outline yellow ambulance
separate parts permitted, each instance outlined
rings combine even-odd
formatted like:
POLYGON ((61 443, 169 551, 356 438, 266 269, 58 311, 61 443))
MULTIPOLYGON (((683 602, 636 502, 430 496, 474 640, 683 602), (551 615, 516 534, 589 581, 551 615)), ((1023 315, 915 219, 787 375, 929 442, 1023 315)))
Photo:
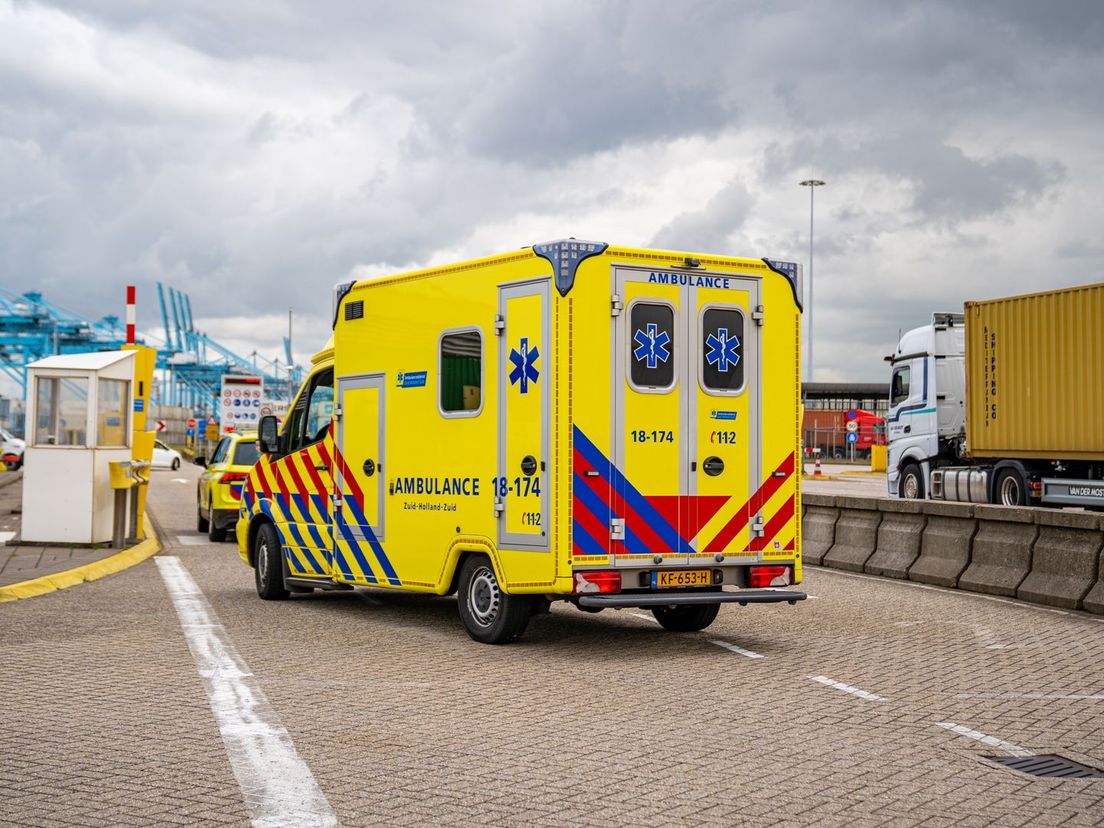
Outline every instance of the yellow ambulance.
POLYGON ((315 361, 282 426, 265 417, 258 426, 261 457, 246 481, 236 532, 241 556, 255 571, 257 592, 264 599, 284 599, 294 592, 371 587, 457 595, 460 619, 473 639, 493 644, 514 640, 552 600, 566 600, 588 612, 625 607, 648 608, 669 631, 700 630, 712 623, 722 603, 796 602, 806 595, 786 588, 800 583, 800 268, 795 263, 626 247, 568 238, 477 260, 340 285, 335 289, 333 339, 315 361))

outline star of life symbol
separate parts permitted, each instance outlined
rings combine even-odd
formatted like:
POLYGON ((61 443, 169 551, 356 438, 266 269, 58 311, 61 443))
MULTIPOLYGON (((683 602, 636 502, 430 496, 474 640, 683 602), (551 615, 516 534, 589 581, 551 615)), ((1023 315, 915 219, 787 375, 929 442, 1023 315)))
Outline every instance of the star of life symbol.
POLYGON ((706 339, 707 350, 706 359, 708 364, 717 366, 718 370, 722 372, 727 372, 730 366, 734 367, 740 361, 740 355, 736 352, 740 345, 739 339, 734 335, 730 338, 726 328, 719 328, 716 334, 709 334, 706 339))
POLYGON ((659 362, 667 362, 670 356, 668 345, 670 341, 670 337, 667 331, 659 331, 656 323, 648 323, 645 328, 636 330, 633 339, 638 344, 633 353, 635 361, 646 361, 647 368, 652 369, 656 368, 659 362))
POLYGON ((521 394, 527 394, 529 389, 529 382, 536 383, 539 377, 539 371, 535 365, 539 358, 539 349, 535 346, 529 349, 527 337, 521 337, 519 349, 511 349, 509 360, 515 366, 509 375, 510 385, 520 384, 519 390, 521 394))

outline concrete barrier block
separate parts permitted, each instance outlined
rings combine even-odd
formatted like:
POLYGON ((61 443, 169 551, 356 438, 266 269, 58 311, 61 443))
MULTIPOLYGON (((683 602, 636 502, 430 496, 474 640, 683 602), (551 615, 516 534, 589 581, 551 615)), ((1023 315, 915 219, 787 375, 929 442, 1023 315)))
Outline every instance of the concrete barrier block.
POLYGON ((1097 514, 1053 510, 1034 510, 1038 533, 1033 552, 1031 571, 1017 591, 1017 597, 1025 600, 1072 609, 1081 609, 1084 600, 1098 579, 1099 558, 1104 547, 1104 530, 1097 514))
POLYGON ((922 501, 885 499, 877 501, 883 517, 878 528, 876 548, 873 555, 865 562, 864 571, 870 574, 903 579, 907 577, 908 570, 920 555, 922 534, 926 521, 922 501))
POLYGON ((802 528, 802 556, 804 564, 821 565, 825 552, 834 544, 835 526, 840 513, 835 504, 836 498, 831 496, 805 494, 802 498, 805 512, 802 528))
POLYGON ((977 592, 999 595, 1015 596, 1018 588, 1031 571, 1032 549, 1038 534, 1034 510, 983 505, 973 507, 979 524, 973 541, 969 565, 959 578, 958 587, 977 592))
POLYGON ((878 530, 882 517, 878 507, 879 501, 872 498, 838 497, 839 516, 835 526, 834 544, 823 556, 823 565, 839 569, 862 572, 866 562, 873 554, 877 544, 878 530))
POLYGON ((956 587, 960 576, 970 563, 971 544, 977 528, 973 505, 933 502, 925 502, 924 509, 927 519, 922 535, 920 555, 909 569, 907 579, 941 586, 956 587))
POLYGON ((1098 562, 1097 579, 1094 585, 1083 601, 1083 606, 1085 610, 1099 614, 1104 614, 1104 550, 1102 550, 1098 562))

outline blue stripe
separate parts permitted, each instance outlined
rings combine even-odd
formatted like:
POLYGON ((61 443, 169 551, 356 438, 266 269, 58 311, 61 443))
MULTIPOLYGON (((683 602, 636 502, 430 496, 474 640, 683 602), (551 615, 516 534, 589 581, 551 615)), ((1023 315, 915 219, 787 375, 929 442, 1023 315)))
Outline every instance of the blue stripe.
POLYGON ((398 577, 387 556, 379 542, 376 538, 362 510, 354 497, 350 495, 343 499, 343 503, 351 507, 358 524, 358 528, 362 530, 369 544, 388 580, 391 584, 396 586, 401 585, 401 581, 398 577))
POLYGON ((670 549, 682 553, 695 553, 693 547, 679 535, 676 529, 654 509, 640 493, 584 434, 578 426, 573 426, 575 446, 579 448, 584 457, 625 500, 630 508, 638 514, 670 549))
POLYGON ((307 528, 310 535, 315 544, 316 548, 321 551, 328 566, 331 562, 331 554, 330 550, 331 544, 325 543, 316 528, 315 524, 307 524, 307 528))
MULTIPOLYGON (((592 490, 583 477, 575 472, 574 477, 574 494, 580 501, 599 521, 608 526, 609 519, 621 517, 618 513, 602 501, 599 495, 592 490)), ((648 553, 649 551, 640 539, 626 526, 623 548, 625 553, 630 554, 648 553)))
POLYGON ((289 524, 288 527, 291 534, 295 540, 298 548, 305 556, 310 567, 317 574, 326 574, 325 569, 318 564, 304 540, 296 524, 289 524))
MULTIPOLYGON (((353 554, 362 570, 365 574, 366 579, 371 583, 378 583, 378 582, 360 548, 359 544, 353 535, 345 521, 338 519, 337 522, 345 539, 348 543, 353 554)), ((350 573, 350 579, 353 579, 350 573)))
POLYGON ((573 542, 587 555, 596 555, 607 556, 608 552, 595 540, 576 519, 573 523, 573 542))
POLYGON ((309 496, 314 503, 317 510, 323 517, 325 523, 329 523, 331 519, 329 513, 329 509, 326 502, 327 498, 322 495, 312 494, 309 496))
POLYGON ((345 579, 350 581, 355 580, 350 567, 339 549, 335 544, 334 549, 334 560, 337 567, 345 579))
POLYGON ((287 546, 286 542, 278 524, 272 514, 270 504, 263 498, 258 500, 262 513, 268 517, 272 522, 281 546, 287 546))

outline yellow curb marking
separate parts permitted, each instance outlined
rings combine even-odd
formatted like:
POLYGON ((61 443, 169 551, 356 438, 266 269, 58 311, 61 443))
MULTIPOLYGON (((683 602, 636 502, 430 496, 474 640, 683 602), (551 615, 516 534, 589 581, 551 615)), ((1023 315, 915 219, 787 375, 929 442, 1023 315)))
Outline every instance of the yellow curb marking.
POLYGON ((8 602, 42 595, 86 582, 90 582, 127 569, 145 560, 160 551, 160 544, 147 514, 143 517, 146 530, 146 538, 134 546, 98 561, 83 565, 58 573, 44 576, 6 586, 0 586, 0 603, 8 602))

